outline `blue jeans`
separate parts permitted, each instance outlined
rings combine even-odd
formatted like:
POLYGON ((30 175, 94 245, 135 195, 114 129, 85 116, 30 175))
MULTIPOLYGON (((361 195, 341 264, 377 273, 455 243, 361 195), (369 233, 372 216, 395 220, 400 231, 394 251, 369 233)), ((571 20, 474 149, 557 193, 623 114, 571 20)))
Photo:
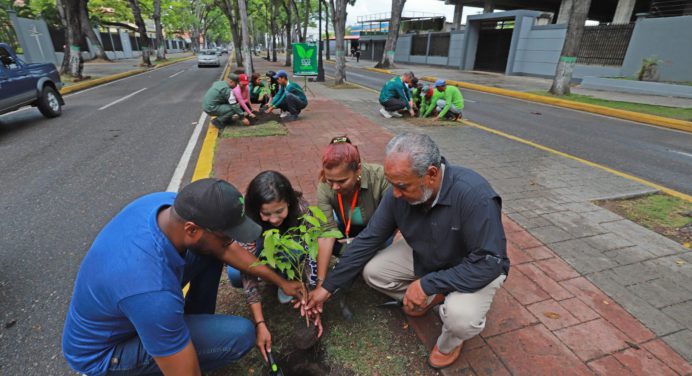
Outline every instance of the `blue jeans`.
MULTIPOLYGON (((226 315, 215 315, 216 297, 223 263, 211 256, 201 256, 188 251, 185 257, 186 263, 183 275, 183 285, 191 283, 185 301, 185 319, 202 371, 206 372, 226 365, 241 358, 254 347, 255 337, 255 329, 251 321, 241 317, 226 315)), ((144 375, 161 373, 152 356, 148 354, 138 336, 136 336, 116 346, 107 375, 144 375)))

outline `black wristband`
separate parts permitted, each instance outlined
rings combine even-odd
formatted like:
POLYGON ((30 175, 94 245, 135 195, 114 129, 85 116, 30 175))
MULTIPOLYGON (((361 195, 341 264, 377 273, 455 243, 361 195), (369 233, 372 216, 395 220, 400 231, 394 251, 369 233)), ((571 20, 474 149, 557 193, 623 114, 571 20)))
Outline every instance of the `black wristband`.
POLYGON ((265 321, 263 320, 259 321, 255 323, 255 328, 257 328, 260 324, 264 323, 266 325, 265 321))

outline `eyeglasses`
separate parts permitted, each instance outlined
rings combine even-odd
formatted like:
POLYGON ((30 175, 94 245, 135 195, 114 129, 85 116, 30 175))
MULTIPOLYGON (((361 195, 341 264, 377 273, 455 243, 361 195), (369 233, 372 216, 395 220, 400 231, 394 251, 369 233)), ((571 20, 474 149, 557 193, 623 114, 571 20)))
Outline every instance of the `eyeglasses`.
POLYGON ((339 137, 335 137, 331 140, 330 144, 347 143, 351 144, 351 140, 346 136, 337 136, 339 137))

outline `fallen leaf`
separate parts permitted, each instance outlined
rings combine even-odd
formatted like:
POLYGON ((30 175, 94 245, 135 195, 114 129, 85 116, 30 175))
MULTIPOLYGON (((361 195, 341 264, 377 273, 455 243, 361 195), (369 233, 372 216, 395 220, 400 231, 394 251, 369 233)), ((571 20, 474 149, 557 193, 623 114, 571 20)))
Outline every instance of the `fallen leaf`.
POLYGON ((408 323, 404 323, 402 326, 403 331, 404 330, 407 330, 409 328, 409 324, 408 323))
POLYGON ((692 248, 692 243, 688 242, 687 242, 683 243, 683 245, 684 247, 689 249, 692 248))
POLYGON ((602 302, 607 305, 611 304, 607 301, 605 300, 604 300, 602 302))
POLYGON ((543 312, 543 315, 548 318, 553 319, 559 319, 560 317, 561 316, 557 313, 553 312, 543 312))
POLYGON ((685 264, 685 261, 681 260, 677 260, 676 263, 676 264, 681 265, 685 264))

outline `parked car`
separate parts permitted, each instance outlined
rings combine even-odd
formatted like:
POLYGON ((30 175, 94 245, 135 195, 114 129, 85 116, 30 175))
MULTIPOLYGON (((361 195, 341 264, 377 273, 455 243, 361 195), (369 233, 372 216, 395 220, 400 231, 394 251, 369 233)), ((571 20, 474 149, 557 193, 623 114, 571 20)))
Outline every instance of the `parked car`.
POLYGON ((28 64, 20 59, 8 44, 0 43, 0 115, 13 111, 27 105, 38 107, 39 111, 46 117, 50 118, 60 116, 64 101, 58 90, 63 86, 58 70, 55 65, 51 63, 28 64))
POLYGON ((197 57, 198 67, 207 66, 213 66, 220 67, 220 59, 217 54, 216 50, 201 50, 197 57))

